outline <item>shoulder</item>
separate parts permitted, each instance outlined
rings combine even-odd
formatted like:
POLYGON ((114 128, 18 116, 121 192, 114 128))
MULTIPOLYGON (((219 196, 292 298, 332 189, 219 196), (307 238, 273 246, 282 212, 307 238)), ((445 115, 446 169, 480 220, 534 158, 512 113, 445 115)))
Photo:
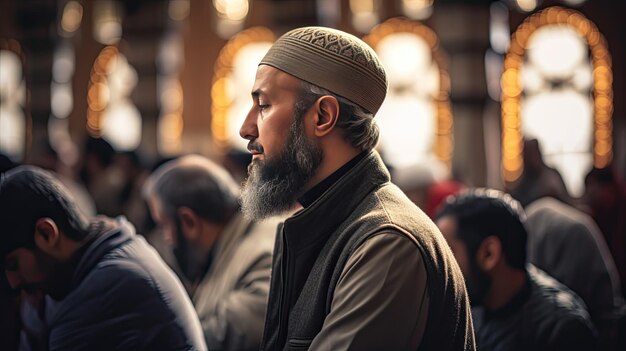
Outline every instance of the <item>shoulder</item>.
POLYGON ((92 270, 84 277, 71 294, 77 299, 89 299, 89 305, 96 305, 98 301, 113 301, 122 297, 127 301, 135 299, 143 304, 162 300, 162 294, 178 293, 180 283, 158 255, 155 250, 151 247, 141 238, 134 238, 131 242, 113 250, 101 258, 92 270))
POLYGON ((528 270, 533 290, 531 294, 530 304, 527 306, 547 321, 551 322, 555 328, 563 327, 582 326, 587 326, 591 327, 590 317, 585 305, 581 298, 568 288, 544 272, 529 264, 528 270))
POLYGON ((386 229, 383 231, 379 231, 368 237, 355 247, 352 253, 349 257, 344 268, 344 274, 353 270, 377 271, 388 272, 390 268, 398 271, 396 272, 411 272, 415 273, 419 272, 425 274, 422 252, 417 243, 406 234, 398 230, 386 229))

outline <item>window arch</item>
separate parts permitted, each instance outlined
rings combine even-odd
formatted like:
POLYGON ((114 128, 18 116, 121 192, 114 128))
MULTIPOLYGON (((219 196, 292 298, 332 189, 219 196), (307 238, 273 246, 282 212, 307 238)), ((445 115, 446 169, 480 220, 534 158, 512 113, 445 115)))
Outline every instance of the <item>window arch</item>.
POLYGON ((140 145, 142 134, 142 118, 137 108, 130 99, 130 95, 137 83, 137 74, 135 70, 128 62, 125 56, 120 52, 116 46, 106 46, 100 53, 96 59, 92 68, 88 91, 87 132, 94 137, 103 137, 108 141, 118 150, 133 150, 140 145))
POLYGON ((548 147, 546 163, 560 170, 572 195, 581 195, 583 175, 592 164, 597 167, 605 167, 612 159, 612 79, 611 60, 605 40, 594 24, 578 12, 560 7, 551 7, 529 17, 521 24, 513 35, 509 49, 505 58, 502 79, 502 166, 505 182, 515 182, 523 171, 523 133, 527 133, 543 142, 551 142, 545 138, 548 132, 555 143, 560 142, 560 149, 548 147), (544 133, 540 134, 537 122, 527 120, 542 117, 539 111, 558 107, 561 114, 542 119, 544 133), (556 55, 567 54, 562 62, 551 61, 556 55), (565 123, 577 123, 577 129, 567 128, 565 123), (587 110, 587 119, 583 120, 587 110))
POLYGON ((251 104, 250 99, 250 92, 254 83, 255 74, 258 64, 275 40, 275 36, 269 29, 262 27, 253 27, 239 33, 227 42, 219 53, 215 68, 211 91, 212 103, 212 132, 213 138, 217 145, 224 149, 230 147, 245 150, 247 142, 239 136, 238 130, 246 116, 251 104))
POLYGON ((419 23, 395 17, 375 27, 364 39, 379 55, 387 69, 389 85, 389 91, 386 99, 377 115, 377 122, 381 127, 381 138, 380 145, 389 163, 393 166, 402 166, 427 160, 431 156, 442 163, 449 172, 453 147, 452 131, 453 123, 449 99, 450 85, 445 56, 439 47, 437 35, 429 28, 419 23))

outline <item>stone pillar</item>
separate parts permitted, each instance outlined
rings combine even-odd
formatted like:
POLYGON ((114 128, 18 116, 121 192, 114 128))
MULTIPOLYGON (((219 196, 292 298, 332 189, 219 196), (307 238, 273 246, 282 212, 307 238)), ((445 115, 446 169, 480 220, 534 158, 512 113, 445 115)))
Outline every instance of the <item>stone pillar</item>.
POLYGON ((484 56, 489 44, 489 3, 479 3, 467 4, 461 1, 455 2, 435 2, 433 14, 428 23, 439 36, 440 44, 447 54, 449 59, 449 71, 451 82, 451 100, 454 118, 454 139, 453 168, 457 174, 462 175, 460 180, 471 186, 485 186, 487 177, 486 170, 485 147, 483 129, 483 115, 488 96, 485 73, 484 56))

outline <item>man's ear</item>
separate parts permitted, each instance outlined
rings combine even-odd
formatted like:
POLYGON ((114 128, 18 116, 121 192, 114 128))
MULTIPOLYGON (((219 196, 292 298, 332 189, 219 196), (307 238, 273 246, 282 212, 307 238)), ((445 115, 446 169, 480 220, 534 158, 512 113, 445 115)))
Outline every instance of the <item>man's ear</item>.
POLYGON ((201 227, 201 223, 200 218, 191 208, 187 207, 182 207, 177 210, 177 215, 180 221, 181 228, 182 232, 186 239, 191 240, 196 239, 200 235, 201 227))
POLYGON ((35 235, 34 240, 37 247, 46 253, 51 255, 55 255, 60 249, 60 241, 61 241, 59 228, 53 220, 49 218, 40 218, 35 224, 35 235))
POLYGON ((314 131, 315 135, 319 137, 323 136, 331 132, 338 121, 340 108, 338 100, 332 96, 326 95, 319 98, 314 105, 316 113, 314 131))
POLYGON ((483 240, 479 247, 477 251, 476 258, 478 266, 482 271, 488 272, 492 271, 500 261, 502 257, 502 244, 499 238, 495 236, 489 236, 483 240))

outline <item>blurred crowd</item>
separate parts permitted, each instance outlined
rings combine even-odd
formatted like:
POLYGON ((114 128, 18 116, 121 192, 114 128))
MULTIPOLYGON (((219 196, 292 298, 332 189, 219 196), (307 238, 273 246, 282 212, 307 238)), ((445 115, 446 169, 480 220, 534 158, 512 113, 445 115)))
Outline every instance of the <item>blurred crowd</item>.
MULTIPOLYGON (((526 140, 525 144, 524 171, 520 179, 507 190, 524 208, 528 237, 526 246, 528 267, 541 269, 575 292, 582 300, 600 337, 602 349, 617 349, 623 334, 626 318, 625 292, 626 286, 626 189, 622 175, 612 167, 591 169, 586 176, 584 197, 576 198, 570 196, 559 173, 544 163, 537 140, 526 140)), ((38 144, 25 163, 50 171, 68 188, 80 208, 90 216, 102 215, 114 218, 124 218, 137 229, 179 275, 196 306, 206 304, 207 299, 217 304, 216 296, 228 299, 226 292, 219 294, 212 288, 202 292, 203 277, 211 263, 199 258, 210 252, 211 262, 216 254, 211 242, 203 252, 195 252, 193 247, 199 245, 182 236, 178 227, 168 233, 161 205, 150 204, 156 185, 163 174, 197 158, 196 163, 216 168, 213 172, 230 172, 222 181, 237 189, 245 178, 251 155, 236 151, 225 154, 220 166, 200 156, 173 157, 150 162, 137 151, 118 152, 103 138, 87 138, 79 161, 72 167, 64 163, 54 149, 46 142, 38 144), (181 241, 192 245, 180 245, 181 241)), ((391 169, 393 179, 409 198, 434 220, 444 218, 447 212, 441 206, 448 207, 447 211, 463 211, 449 204, 450 197, 467 192, 468 186, 458 177, 440 177, 420 164, 400 169, 391 169)), ((37 339, 43 334, 46 309, 55 302, 32 302, 33 296, 14 296, 3 279, 1 292, 2 314, 2 345, 10 349, 20 345, 20 349, 42 349, 44 341, 37 339)), ((264 274, 268 280, 274 227, 270 225, 254 238, 252 245, 260 248, 265 261, 264 274)), ((202 186, 193 182, 193 176, 184 181, 180 175, 167 185, 190 200, 193 192, 202 194, 202 186)), ((225 334, 212 341, 212 349, 220 349, 230 343, 230 350, 248 345, 225 334)), ((235 212, 237 204, 212 203, 203 197, 199 202, 208 202, 207 214, 220 206, 235 212)), ((19 166, 0 154, 0 173, 19 166)), ((224 321, 213 321, 225 333, 224 321)), ((247 330, 258 335, 254 338, 258 343, 261 331, 247 330)), ((242 319, 250 319, 252 315, 242 312, 242 319)), ((257 327, 262 324, 262 315, 258 315, 257 327)), ((220 270, 235 264, 226 262, 220 270)), ((262 312, 264 303, 262 297, 259 303, 262 312)), ((444 221, 442 231, 446 234, 444 221)), ((238 252, 242 258, 246 253, 238 252)))

